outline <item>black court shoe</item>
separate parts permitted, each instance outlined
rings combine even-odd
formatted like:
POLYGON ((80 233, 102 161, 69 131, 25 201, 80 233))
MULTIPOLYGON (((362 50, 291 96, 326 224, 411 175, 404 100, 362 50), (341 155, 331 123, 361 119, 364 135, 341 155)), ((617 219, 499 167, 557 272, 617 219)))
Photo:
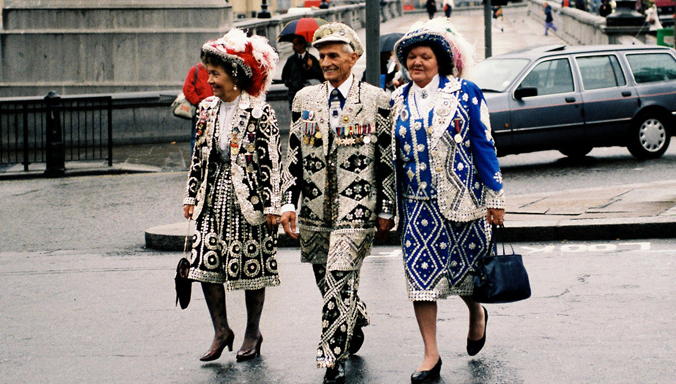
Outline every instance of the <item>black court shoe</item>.
POLYGON ((326 372, 324 377, 323 384, 345 384, 345 373, 344 362, 339 362, 341 363, 336 363, 334 368, 327 368, 326 372))
POLYGON ((482 306, 485 314, 485 326, 483 335, 481 339, 474 341, 467 338, 467 353, 471 356, 478 354, 482 349, 485 344, 486 338, 486 333, 488 317, 488 313, 485 307, 482 306))
POLYGON ((427 371, 415 371, 411 376, 411 383, 415 384, 422 383, 427 383, 431 382, 440 378, 440 371, 442 364, 442 360, 440 356, 439 359, 435 366, 431 369, 427 371))

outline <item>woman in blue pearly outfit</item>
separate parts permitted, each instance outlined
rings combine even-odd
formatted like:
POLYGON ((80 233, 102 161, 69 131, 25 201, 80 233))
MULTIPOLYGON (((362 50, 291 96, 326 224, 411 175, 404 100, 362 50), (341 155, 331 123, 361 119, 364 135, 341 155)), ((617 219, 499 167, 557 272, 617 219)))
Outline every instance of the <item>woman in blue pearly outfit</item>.
POLYGON ((468 354, 474 355, 480 351, 485 342, 488 313, 481 304, 471 299, 473 289, 472 274, 480 256, 488 252, 492 224, 502 224, 504 216, 504 199, 501 174, 491 133, 488 109, 480 88, 466 79, 473 65, 473 47, 455 31, 447 18, 437 18, 426 22, 416 24, 395 44, 396 60, 409 71, 412 82, 396 91, 392 96, 397 184, 402 224, 402 244, 408 295, 412 302, 424 344, 424 359, 410 378, 413 383, 423 383, 439 379, 442 362, 436 343, 437 300, 453 295, 459 295, 469 309, 468 354))
POLYGON ((247 324, 241 347, 236 356, 237 361, 249 360, 259 355, 263 339, 259 327, 266 287, 279 285, 276 257, 277 227, 279 221, 281 196, 279 131, 274 111, 261 97, 269 89, 279 56, 263 37, 255 36, 249 38, 241 29, 233 29, 221 38, 203 44, 204 61, 213 95, 201 102, 198 113, 197 136, 183 202, 185 218, 196 219, 189 279, 200 281, 216 334, 210 347, 199 360, 211 361, 219 358, 226 346, 231 352, 235 333, 228 326, 226 311, 225 290, 244 290, 247 313, 247 324))

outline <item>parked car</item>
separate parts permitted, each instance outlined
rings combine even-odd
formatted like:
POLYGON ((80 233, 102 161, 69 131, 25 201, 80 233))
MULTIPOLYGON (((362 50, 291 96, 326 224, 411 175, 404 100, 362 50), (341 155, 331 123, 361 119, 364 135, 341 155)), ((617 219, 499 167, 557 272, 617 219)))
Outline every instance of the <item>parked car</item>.
POLYGON ((499 156, 555 149, 568 156, 586 156, 594 147, 615 146, 626 146, 637 159, 649 159, 661 157, 669 146, 670 137, 676 133, 676 51, 672 48, 656 46, 630 46, 616 45, 568 47, 564 45, 550 45, 519 50, 487 59, 476 66, 473 79, 483 91, 489 108, 491 125, 499 156))

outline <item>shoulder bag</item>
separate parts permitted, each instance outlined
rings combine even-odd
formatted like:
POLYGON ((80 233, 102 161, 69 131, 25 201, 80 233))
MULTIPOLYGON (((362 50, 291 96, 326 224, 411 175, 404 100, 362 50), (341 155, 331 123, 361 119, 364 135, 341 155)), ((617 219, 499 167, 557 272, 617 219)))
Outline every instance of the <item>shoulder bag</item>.
MULTIPOLYGON (((185 119, 191 120, 195 114, 196 110, 196 106, 190 103, 185 97, 184 93, 182 91, 170 106, 174 116, 185 119)), ((195 65, 195 75, 193 84, 196 85, 196 83, 198 76, 199 67, 195 65)))
POLYGON ((482 303, 505 303, 514 302, 526 299, 531 296, 531 290, 528 275, 523 263, 522 256, 514 253, 513 247, 510 242, 511 254, 506 254, 504 243, 502 245, 502 254, 498 255, 498 248, 496 242, 496 232, 503 236, 505 231, 504 226, 500 225, 499 227, 493 227, 493 234, 489 254, 482 257, 478 260, 478 265, 473 277, 474 289, 472 300, 482 303))

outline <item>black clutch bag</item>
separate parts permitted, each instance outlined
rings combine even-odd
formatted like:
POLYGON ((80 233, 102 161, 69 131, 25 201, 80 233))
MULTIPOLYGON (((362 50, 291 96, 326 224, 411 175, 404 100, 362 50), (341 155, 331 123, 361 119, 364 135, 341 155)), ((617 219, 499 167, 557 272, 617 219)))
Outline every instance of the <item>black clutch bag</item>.
POLYGON ((189 304, 191 296, 191 290, 192 280, 188 278, 190 267, 190 262, 185 258, 181 258, 178 263, 175 278, 176 300, 177 306, 179 302, 182 309, 186 309, 189 304))
MULTIPOLYGON (((191 266, 190 262, 186 257, 182 257, 179 261, 176 270, 175 280, 176 300, 176 305, 180 304, 181 308, 185 310, 188 306, 191 298, 191 291, 192 281, 189 277, 190 268, 191 266)), ((190 233, 190 221, 188 224, 188 233, 186 236, 184 243, 184 253, 187 254, 188 240, 190 233)))
POLYGON ((472 300, 482 303, 505 303, 514 302, 526 299, 531 296, 531 290, 528 275, 523 263, 522 256, 514 253, 514 250, 510 242, 511 254, 506 254, 504 244, 502 244, 502 255, 498 254, 497 242, 495 240, 496 232, 504 233, 504 226, 494 227, 491 243, 490 254, 484 256, 479 259, 476 272, 473 277, 474 289, 472 300))

